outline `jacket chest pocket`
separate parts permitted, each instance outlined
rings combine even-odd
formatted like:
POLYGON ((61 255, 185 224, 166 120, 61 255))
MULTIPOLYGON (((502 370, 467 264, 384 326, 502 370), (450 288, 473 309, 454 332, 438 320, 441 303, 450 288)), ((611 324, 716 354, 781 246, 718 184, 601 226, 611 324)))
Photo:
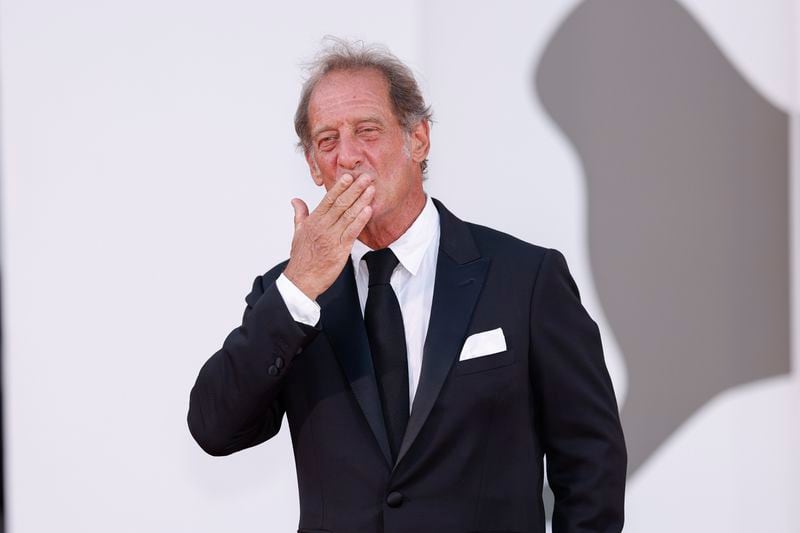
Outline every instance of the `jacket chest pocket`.
POLYGON ((454 375, 458 376, 491 370, 497 368, 507 366, 514 363, 515 359, 515 354, 513 350, 509 349, 504 351, 492 354, 480 356, 456 362, 454 371, 454 375))

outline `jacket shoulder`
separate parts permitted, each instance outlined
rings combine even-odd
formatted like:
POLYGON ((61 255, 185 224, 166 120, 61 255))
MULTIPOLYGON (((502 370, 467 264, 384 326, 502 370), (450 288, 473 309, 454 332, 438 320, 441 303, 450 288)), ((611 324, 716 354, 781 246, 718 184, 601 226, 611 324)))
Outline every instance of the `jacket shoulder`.
POLYGON ((465 221, 482 255, 501 258, 508 258, 516 260, 530 261, 537 265, 542 260, 550 248, 528 242, 507 233, 482 225, 465 221))

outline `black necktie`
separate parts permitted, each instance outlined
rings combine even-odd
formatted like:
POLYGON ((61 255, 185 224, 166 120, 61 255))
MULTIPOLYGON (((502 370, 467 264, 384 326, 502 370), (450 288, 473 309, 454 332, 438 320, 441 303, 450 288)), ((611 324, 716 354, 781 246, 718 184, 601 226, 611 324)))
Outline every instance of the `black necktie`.
POLYGON ((389 282, 392 273, 399 261, 389 247, 379 250, 369 252, 364 255, 369 271, 369 287, 364 316, 386 427, 393 459, 396 460, 409 417, 408 367, 404 328, 400 305, 389 282))

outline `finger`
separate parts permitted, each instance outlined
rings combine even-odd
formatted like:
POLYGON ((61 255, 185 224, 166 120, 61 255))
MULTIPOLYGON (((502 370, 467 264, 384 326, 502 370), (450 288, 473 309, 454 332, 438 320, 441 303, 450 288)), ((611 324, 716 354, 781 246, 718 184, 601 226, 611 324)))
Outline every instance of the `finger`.
POLYGON ((370 204, 374 197, 375 191, 375 185, 368 185, 362 192, 355 202, 350 207, 346 209, 335 223, 334 225, 339 227, 341 232, 357 217, 364 207, 370 204))
POLYGON ((340 241, 348 246, 352 246, 354 241, 362 231, 372 216, 372 207, 368 205, 363 208, 352 222, 347 226, 342 234, 340 241))
POLYGON ((372 182, 373 178, 367 174, 362 174, 345 190, 335 199, 333 205, 325 214, 326 223, 332 226, 336 223, 345 211, 352 206, 362 193, 372 182))
POLYGON ((353 176, 349 174, 343 174, 326 193, 315 210, 316 213, 323 215, 329 211, 333 206, 340 194, 350 186, 353 181, 353 176))
POLYGON ((307 204, 301 199, 297 198, 294 198, 290 201, 294 211, 294 223, 295 229, 309 214, 307 204))

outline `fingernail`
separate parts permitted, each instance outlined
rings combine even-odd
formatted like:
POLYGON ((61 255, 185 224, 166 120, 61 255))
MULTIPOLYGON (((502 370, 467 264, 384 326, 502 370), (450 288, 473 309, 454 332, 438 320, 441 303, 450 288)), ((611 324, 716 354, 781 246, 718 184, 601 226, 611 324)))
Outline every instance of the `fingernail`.
POLYGON ((344 184, 348 184, 352 181, 352 177, 350 174, 346 174, 342 176, 342 181, 344 184))

